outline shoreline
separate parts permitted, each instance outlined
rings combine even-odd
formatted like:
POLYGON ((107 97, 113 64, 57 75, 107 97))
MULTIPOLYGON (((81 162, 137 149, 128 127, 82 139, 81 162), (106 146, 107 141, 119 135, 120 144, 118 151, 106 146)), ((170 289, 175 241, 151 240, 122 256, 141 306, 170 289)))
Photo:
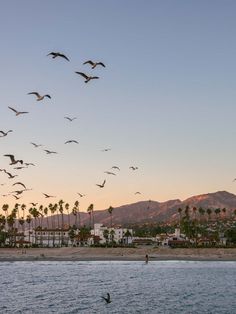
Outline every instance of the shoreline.
POLYGON ((15 248, 0 248, 0 262, 37 261, 71 261, 69 262, 78 261, 145 261, 145 255, 148 254, 149 258, 149 262, 156 261, 236 261, 236 248, 179 248, 174 249, 166 248, 141 247, 135 248, 102 248, 80 247, 64 247, 62 248, 29 248, 25 249, 15 248))

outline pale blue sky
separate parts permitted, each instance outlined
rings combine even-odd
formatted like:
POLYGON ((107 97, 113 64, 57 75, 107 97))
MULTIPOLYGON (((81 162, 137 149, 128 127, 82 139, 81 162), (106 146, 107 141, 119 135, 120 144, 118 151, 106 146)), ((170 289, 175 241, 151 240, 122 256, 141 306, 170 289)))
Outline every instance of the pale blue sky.
MULTIPOLYGON (((1 154, 0 167, 19 175, 18 179, 34 190, 25 193, 20 202, 36 201, 46 203, 42 191, 57 196, 53 201, 62 198, 70 203, 77 199, 77 191, 87 195, 81 201, 81 210, 86 209, 90 203, 94 203, 96 210, 148 199, 159 201, 176 198, 184 199, 192 195, 223 190, 236 193, 236 186, 232 181, 236 176, 235 156, 236 70, 236 1, 190 1, 141 1, 137 0, 123 1, 65 1, 51 0, 49 1, 16 1, 1 1, 0 22, 1 34, 0 83, 1 87, 0 130, 14 130, 6 138, 0 138, 1 154), (34 162, 36 166, 16 172, 10 165, 4 153, 11 153, 27 162, 34 162), (101 79, 84 84, 83 80, 75 71, 97 74, 101 79), (41 148, 35 149, 29 142, 43 143, 45 147, 59 152, 57 156, 47 156, 41 148), (106 67, 93 70, 82 63, 89 59, 105 62, 106 67), (64 52, 70 59, 70 63, 60 58, 53 60, 45 55, 52 51, 64 52), (33 95, 26 95, 32 91, 51 94, 52 98, 37 102, 33 95), (120 166, 121 170, 116 176, 109 176, 103 173, 114 165, 120 166), (28 115, 17 117, 9 110, 8 105, 20 110, 30 111, 28 115), (77 139, 80 145, 64 145, 67 139, 77 139), (77 120, 70 123, 64 119, 64 115, 77 116, 77 120), (106 178, 105 189, 99 189, 95 184, 100 183, 106 178), (132 165, 139 166, 138 171, 133 172, 128 168, 132 165), (100 152, 104 148, 111 147, 109 152, 100 152), (134 195, 139 190, 142 195, 134 195)), ((7 183, 0 187, 0 194, 16 190, 10 186, 15 180, 8 180, 4 173, 0 173, 0 183, 7 183)), ((1 203, 16 201, 10 196, 1 199, 1 203)))

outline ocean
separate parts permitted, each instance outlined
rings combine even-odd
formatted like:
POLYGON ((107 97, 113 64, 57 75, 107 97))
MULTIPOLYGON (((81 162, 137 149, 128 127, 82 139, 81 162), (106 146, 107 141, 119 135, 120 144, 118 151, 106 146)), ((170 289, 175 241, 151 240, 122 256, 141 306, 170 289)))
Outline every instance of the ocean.
POLYGON ((139 261, 121 261, 57 262, 36 261, 32 262, 0 262, 0 313, 29 314, 65 313, 69 314, 78 313, 92 314, 121 313, 151 313, 155 314, 172 313, 176 314, 181 313, 197 314, 208 313, 224 313, 231 314, 236 313, 236 300, 235 296, 236 286, 236 262, 213 261, 151 261, 147 264, 139 261), (107 304, 102 297, 110 293, 112 303, 107 304))

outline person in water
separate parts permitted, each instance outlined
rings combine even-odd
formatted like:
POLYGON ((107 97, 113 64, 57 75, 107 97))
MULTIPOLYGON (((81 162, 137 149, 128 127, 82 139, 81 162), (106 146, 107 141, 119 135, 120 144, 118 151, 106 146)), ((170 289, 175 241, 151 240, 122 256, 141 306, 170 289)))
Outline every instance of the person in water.
POLYGON ((148 263, 149 259, 149 258, 148 254, 145 255, 145 259, 146 265, 148 263))

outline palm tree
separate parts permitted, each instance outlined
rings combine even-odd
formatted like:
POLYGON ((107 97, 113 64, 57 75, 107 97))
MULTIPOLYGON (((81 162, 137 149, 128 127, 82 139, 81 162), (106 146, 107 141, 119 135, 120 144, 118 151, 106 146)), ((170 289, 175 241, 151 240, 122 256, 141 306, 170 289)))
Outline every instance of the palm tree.
POLYGON ((29 234, 29 243, 30 241, 31 228, 30 224, 31 226, 32 217, 29 213, 26 218, 26 222, 27 222, 29 226, 29 230, 27 231, 29 231, 28 236, 29 234))
POLYGON ((63 205, 64 201, 62 200, 61 199, 58 203, 59 207, 59 211, 61 215, 61 246, 65 245, 64 244, 64 231, 63 233, 64 227, 64 216, 63 212, 64 210, 63 205))
POLYGON ((131 237, 132 236, 131 232, 127 229, 125 233, 124 232, 124 236, 126 239, 126 244, 128 244, 128 240, 130 236, 131 237))
POLYGON ((113 224, 112 221, 112 213, 114 208, 111 206, 108 208, 108 212, 110 215, 110 227, 111 229, 113 224))
POLYGON ((22 218, 24 222, 23 222, 22 227, 22 231, 24 234, 24 227, 25 217, 25 213, 26 205, 24 204, 21 205, 22 214, 22 218))
POLYGON ((216 208, 214 211, 216 215, 217 219, 218 221, 219 219, 219 215, 221 211, 221 209, 220 208, 216 208))
POLYGON ((46 217, 47 227, 47 232, 48 238, 47 236, 48 240, 47 238, 48 242, 48 246, 49 246, 49 242, 50 236, 49 227, 48 212, 48 207, 44 207, 43 209, 43 213, 46 217))
POLYGON ((226 219, 226 208, 222 208, 222 210, 221 210, 223 214, 223 219, 226 219))
POLYGON ((181 226, 182 214, 182 208, 179 207, 178 209, 179 219, 179 226, 181 226))
POLYGON ((67 212, 68 222, 68 223, 70 229, 70 218, 69 207, 69 203, 66 203, 65 206, 65 208, 67 212))
POLYGON ((212 212, 212 209, 211 208, 207 208, 206 213, 207 211, 208 217, 208 221, 210 221, 212 212))
POLYGON ((203 218, 205 213, 205 210, 201 207, 199 207, 198 211, 200 215, 200 221, 204 220, 202 219, 201 220, 201 216, 203 218))
POLYGON ((197 207, 194 206, 192 209, 193 211, 193 218, 196 222, 196 217, 197 207))
POLYGON ((108 244, 109 234, 109 230, 107 229, 106 228, 103 232, 103 237, 105 238, 106 242, 106 244, 108 244))
POLYGON ((72 213, 75 217, 75 225, 78 230, 80 227, 80 217, 79 206, 79 202, 77 201, 75 201, 74 206, 72 210, 72 213), (79 224, 78 222, 79 220, 79 224))
MULTIPOLYGON (((7 222, 8 213, 9 205, 8 204, 4 204, 2 207, 2 209, 5 213, 6 220, 7 222)), ((6 225, 7 227, 7 224, 6 225)))
POLYGON ((110 231, 110 239, 113 246, 114 241, 115 231, 116 230, 112 229, 110 231))
POLYGON ((93 211, 94 205, 92 204, 91 203, 87 209, 87 213, 89 214, 90 226, 90 231, 92 228, 92 217, 91 216, 93 211))
POLYGON ((0 231, 1 231, 5 228, 6 222, 6 217, 4 215, 0 214, 0 231))

